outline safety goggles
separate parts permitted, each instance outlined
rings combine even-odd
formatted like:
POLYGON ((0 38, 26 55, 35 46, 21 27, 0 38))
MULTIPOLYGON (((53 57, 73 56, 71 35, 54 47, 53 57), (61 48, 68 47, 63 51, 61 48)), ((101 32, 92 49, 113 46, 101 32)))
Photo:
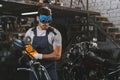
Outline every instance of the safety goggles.
POLYGON ((39 16, 38 17, 40 22, 45 23, 51 23, 52 21, 52 16, 41 15, 39 16))

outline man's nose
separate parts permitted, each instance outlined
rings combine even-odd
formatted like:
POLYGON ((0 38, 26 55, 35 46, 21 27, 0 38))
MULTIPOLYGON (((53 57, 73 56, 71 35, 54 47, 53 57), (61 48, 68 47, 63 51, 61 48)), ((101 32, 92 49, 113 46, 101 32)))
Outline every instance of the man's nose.
POLYGON ((48 25, 48 23, 44 23, 44 25, 48 25))

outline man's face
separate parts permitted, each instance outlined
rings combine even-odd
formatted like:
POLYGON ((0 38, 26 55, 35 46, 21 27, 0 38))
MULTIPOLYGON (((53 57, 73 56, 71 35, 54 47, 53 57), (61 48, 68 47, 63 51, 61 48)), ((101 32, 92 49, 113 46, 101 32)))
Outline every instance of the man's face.
POLYGON ((47 29, 49 26, 49 25, 52 21, 52 16, 48 15, 50 16, 42 15, 40 15, 37 17, 39 22, 39 26, 43 29, 47 29))
POLYGON ((49 23, 45 23, 39 22, 39 24, 40 28, 44 30, 48 29, 49 25, 49 23))

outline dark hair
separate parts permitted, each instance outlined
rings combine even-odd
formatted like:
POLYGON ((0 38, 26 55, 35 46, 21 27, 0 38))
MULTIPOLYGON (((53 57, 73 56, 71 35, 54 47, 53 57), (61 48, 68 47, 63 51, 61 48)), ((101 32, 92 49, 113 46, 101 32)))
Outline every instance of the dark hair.
POLYGON ((47 7, 40 7, 38 10, 38 16, 41 15, 48 15, 46 16, 51 15, 51 9, 47 7))

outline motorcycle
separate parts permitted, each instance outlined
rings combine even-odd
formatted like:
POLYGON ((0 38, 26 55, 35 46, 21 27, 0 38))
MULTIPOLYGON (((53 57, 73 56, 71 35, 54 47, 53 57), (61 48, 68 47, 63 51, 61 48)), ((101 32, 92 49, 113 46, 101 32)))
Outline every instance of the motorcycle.
POLYGON ((51 80, 51 79, 45 67, 40 64, 41 63, 37 61, 30 52, 32 51, 34 53, 37 51, 33 49, 32 45, 29 44, 30 40, 30 37, 29 39, 28 37, 27 42, 25 42, 19 39, 14 39, 12 43, 12 47, 13 47, 20 50, 20 51, 24 51, 23 50, 27 52, 26 54, 23 54, 23 56, 19 58, 19 62, 20 64, 24 56, 26 56, 30 59, 29 60, 28 59, 26 63, 27 67, 21 67, 17 68, 18 71, 22 70, 29 71, 33 73, 36 79, 37 80, 42 80, 42 76, 45 76, 46 80, 51 80))
POLYGON ((64 59, 64 64, 62 66, 63 80, 120 80, 119 74, 120 72, 120 64, 113 64, 108 60, 98 56, 97 54, 93 51, 98 49, 97 44, 93 42, 83 41, 85 42, 83 42, 72 44, 72 47, 67 51, 66 52, 66 59, 64 59))

